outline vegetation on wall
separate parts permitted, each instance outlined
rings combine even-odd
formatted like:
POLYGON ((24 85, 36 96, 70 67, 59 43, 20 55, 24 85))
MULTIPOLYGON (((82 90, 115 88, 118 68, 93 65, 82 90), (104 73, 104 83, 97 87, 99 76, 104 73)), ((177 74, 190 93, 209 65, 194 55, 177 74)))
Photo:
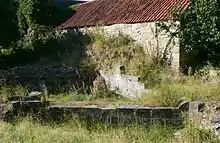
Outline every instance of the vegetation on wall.
POLYGON ((156 55, 158 54, 152 55, 151 53, 147 53, 144 49, 144 48, 139 45, 134 43, 130 37, 125 35, 114 36, 108 37, 103 33, 101 29, 99 29, 96 31, 91 32, 91 34, 92 44, 90 44, 87 51, 89 58, 89 60, 88 60, 90 64, 94 64, 96 66, 97 70, 101 70, 105 72, 112 73, 119 73, 129 75, 139 76, 141 81, 145 83, 147 87, 153 86, 153 84, 160 82, 160 74, 166 70, 166 69, 161 66, 163 66, 162 62, 162 58, 158 58, 156 55), (153 77, 156 75, 158 76, 157 80, 155 80, 151 77, 153 77), (147 81, 151 81, 151 84, 147 82, 147 81))

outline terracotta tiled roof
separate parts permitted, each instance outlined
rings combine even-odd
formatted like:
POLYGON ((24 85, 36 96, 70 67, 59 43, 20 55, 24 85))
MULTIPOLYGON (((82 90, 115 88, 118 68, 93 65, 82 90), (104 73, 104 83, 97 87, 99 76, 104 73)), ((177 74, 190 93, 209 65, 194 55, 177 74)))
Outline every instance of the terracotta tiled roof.
POLYGON ((67 21, 60 25, 60 28, 68 29, 69 28, 78 27, 93 26, 98 24, 109 25, 121 23, 134 23, 147 22, 165 20, 169 17, 173 7, 176 5, 181 5, 183 11, 184 10, 189 6, 190 0, 97 0, 95 1, 86 3, 78 5, 76 9, 76 11, 73 16, 68 19, 67 21))

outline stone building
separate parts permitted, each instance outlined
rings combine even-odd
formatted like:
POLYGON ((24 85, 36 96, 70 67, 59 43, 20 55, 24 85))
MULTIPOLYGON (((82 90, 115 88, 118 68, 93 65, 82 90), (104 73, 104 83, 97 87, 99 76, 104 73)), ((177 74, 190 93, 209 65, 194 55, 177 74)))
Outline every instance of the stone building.
POLYGON ((88 30, 94 30, 98 24, 101 24, 104 32, 110 35, 116 35, 121 34, 126 35, 130 37, 137 43, 143 46, 146 52, 153 54, 159 54, 166 55, 166 59, 170 62, 172 68, 176 70, 179 69, 180 57, 180 53, 179 40, 176 38, 171 39, 170 35, 159 29, 157 25, 158 22, 169 22, 172 16, 173 8, 178 5, 181 9, 178 10, 184 11, 188 6, 191 0, 97 0, 81 4, 76 7, 76 11, 73 16, 68 19, 67 21, 60 25, 61 29, 69 30, 73 29, 88 30))

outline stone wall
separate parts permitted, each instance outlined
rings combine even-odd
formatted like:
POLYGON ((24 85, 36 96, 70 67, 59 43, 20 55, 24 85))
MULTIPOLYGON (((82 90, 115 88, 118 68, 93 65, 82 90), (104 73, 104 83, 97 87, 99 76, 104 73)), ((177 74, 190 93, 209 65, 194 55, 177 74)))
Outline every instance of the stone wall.
POLYGON ((95 122, 95 121, 107 124, 134 124, 148 125, 157 122, 164 124, 169 124, 173 125, 177 127, 183 127, 184 123, 184 119, 188 119, 188 121, 193 121, 196 125, 202 129, 213 130, 216 134, 216 135, 220 136, 220 101, 209 101, 203 102, 201 101, 183 102, 177 107, 148 107, 140 105, 136 105, 124 104, 116 106, 117 105, 105 104, 106 105, 101 104, 97 105, 98 104, 89 105, 80 103, 62 104, 53 103, 46 101, 43 102, 39 100, 31 100, 27 101, 23 100, 9 101, 6 103, 0 103, 0 119, 9 119, 8 116, 12 117, 16 117, 16 115, 36 115, 38 118, 41 117, 44 119, 56 121, 62 121, 76 116, 83 120, 95 122))
POLYGON ((97 121, 108 124, 132 124, 136 123, 138 124, 145 125, 154 123, 169 124, 177 126, 182 126, 183 121, 182 114, 181 110, 180 110, 176 107, 146 107, 138 105, 122 105, 118 107, 111 105, 92 105, 88 106, 66 105, 53 105, 48 108, 48 115, 54 119, 71 116, 76 115, 77 115, 82 118, 83 117, 87 119, 91 119, 95 121, 97 121))
MULTIPOLYGON (((29 115, 27 116, 33 115, 40 118, 51 121, 61 121, 69 119, 73 117, 77 117, 83 120, 87 121, 91 121, 98 122, 106 124, 135 124, 148 125, 157 122, 157 123, 168 124, 177 126, 181 127, 183 124, 182 111, 177 107, 147 107, 139 105, 132 105, 126 104, 118 106, 112 105, 88 105, 80 103, 80 104, 74 103, 76 104, 59 104, 47 102, 43 102, 39 100, 23 101, 17 101, 7 102, 7 106, 11 105, 13 107, 9 110, 0 110, 0 118, 7 120, 11 117, 12 119, 18 115, 29 115), (5 115, 11 115, 9 117, 5 115)), ((2 105, 6 109, 6 104, 2 105)))
MULTIPOLYGON (((166 60, 171 62, 171 67, 176 70, 179 69, 179 39, 175 38, 174 39, 170 41, 170 36, 163 31, 157 26, 156 27, 156 22, 152 22, 146 23, 147 22, 143 23, 125 24, 116 24, 108 26, 97 27, 81 28, 80 31, 85 32, 100 30, 103 31, 109 35, 118 35, 120 34, 127 35, 133 39, 135 43, 142 45, 147 53, 154 54, 154 55, 161 54, 166 60)), ((171 29, 175 31, 175 28, 171 29)))

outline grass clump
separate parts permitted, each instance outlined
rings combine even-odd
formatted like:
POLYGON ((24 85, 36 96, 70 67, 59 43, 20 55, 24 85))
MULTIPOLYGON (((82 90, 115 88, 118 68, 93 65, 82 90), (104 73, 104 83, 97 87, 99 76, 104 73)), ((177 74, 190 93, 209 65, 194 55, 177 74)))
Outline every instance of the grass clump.
POLYGON ((27 95, 28 91, 29 90, 25 87, 21 85, 16 85, 14 86, 0 86, 0 101, 2 102, 6 101, 8 97, 15 96, 20 96, 27 95))
POLYGON ((80 94, 76 92, 71 92, 73 93, 67 93, 56 95, 51 95, 49 96, 49 100, 52 101, 63 103, 66 103, 76 101, 88 101, 89 99, 89 95, 85 94, 80 94))
POLYGON ((147 95, 142 97, 141 102, 145 104, 163 106, 178 106, 180 98, 184 97, 185 98, 190 101, 199 101, 197 100, 204 101, 209 101, 213 100, 218 101, 220 100, 219 93, 219 84, 217 84, 210 82, 205 82, 201 79, 198 79, 194 77, 188 77, 184 76, 186 77, 182 77, 175 81, 169 82, 171 83, 162 84, 154 88, 153 87, 153 92, 151 92, 147 95))

